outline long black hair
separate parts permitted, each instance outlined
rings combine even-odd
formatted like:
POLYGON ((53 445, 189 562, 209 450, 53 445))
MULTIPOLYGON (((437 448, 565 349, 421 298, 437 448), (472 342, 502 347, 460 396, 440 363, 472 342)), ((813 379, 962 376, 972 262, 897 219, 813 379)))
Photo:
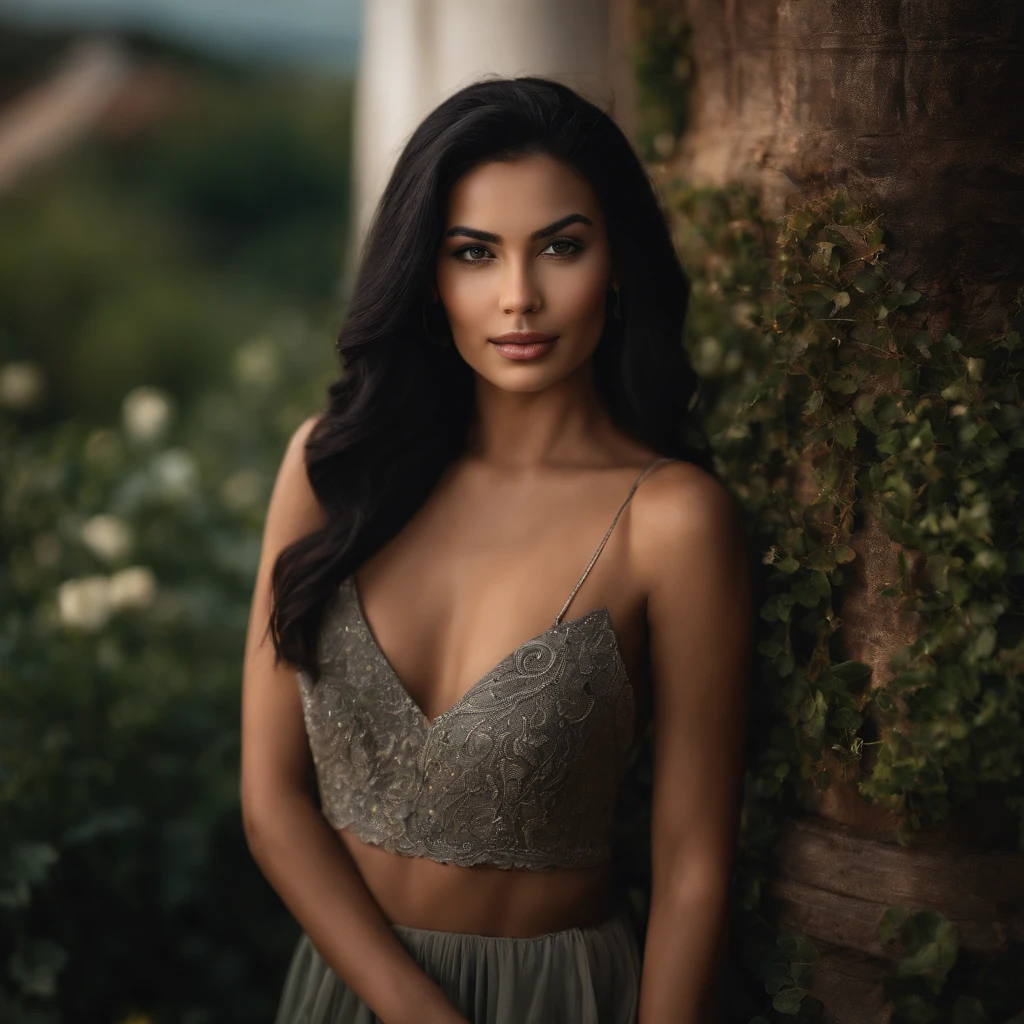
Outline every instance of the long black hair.
POLYGON ((609 315, 593 357, 597 387, 613 419, 623 430, 661 454, 691 461, 710 471, 710 458, 694 427, 691 407, 700 385, 681 343, 690 285, 677 259, 667 224, 652 183, 627 138, 607 114, 563 84, 541 77, 483 78, 455 93, 434 109, 412 134, 396 163, 369 228, 346 319, 337 342, 343 373, 329 388, 329 405, 310 433, 305 447, 306 474, 326 517, 326 526, 290 545, 277 557, 272 576, 273 604, 270 625, 277 656, 319 678, 315 646, 325 605, 344 578, 401 530, 430 494, 446 466, 464 451, 474 407, 474 374, 453 346, 438 346, 426 334, 427 303, 452 186, 467 172, 485 162, 534 153, 550 154, 581 173, 592 187, 605 215, 614 274, 619 284, 621 318, 609 315))

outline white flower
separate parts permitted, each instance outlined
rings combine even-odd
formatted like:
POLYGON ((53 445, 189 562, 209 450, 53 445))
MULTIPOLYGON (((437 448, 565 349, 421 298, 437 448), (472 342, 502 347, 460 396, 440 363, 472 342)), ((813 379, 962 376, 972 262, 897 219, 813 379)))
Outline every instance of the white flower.
POLYGON ((279 372, 279 360, 277 348, 269 337, 257 337, 239 348, 235 354, 235 372, 238 379, 243 385, 269 386, 276 382, 279 372))
POLYGON ((172 410, 170 398, 163 392, 150 386, 140 386, 131 390, 125 397, 122 404, 122 410, 125 427, 129 435, 137 440, 146 442, 156 440, 165 432, 171 418, 172 410))
POLYGON ((110 577, 110 600, 114 609, 149 607, 152 603, 156 589, 156 580, 154 574, 147 566, 129 566, 115 573, 110 577))
POLYGON ((65 580, 58 588, 58 604, 60 619, 65 625, 88 631, 96 631, 104 626, 109 618, 112 609, 110 579, 102 574, 65 580))
POLYGON ((132 532, 128 524, 118 516, 107 514, 98 514, 86 521, 81 528, 81 537, 86 546, 97 556, 111 562, 121 559, 128 553, 132 544, 132 532))
POLYGON ((197 487, 199 476, 198 467, 192 454, 184 448, 173 448, 160 453, 154 457, 150 465, 152 475, 158 491, 164 498, 173 500, 189 496, 197 487))
POLYGON ((36 404, 43 395, 45 388, 45 378, 41 369, 37 364, 30 362, 12 362, 0 368, 0 404, 17 409, 26 409, 36 404))
POLYGON ((250 469, 244 469, 231 474, 221 486, 219 492, 222 503, 232 511, 240 512, 253 507, 261 500, 263 492, 263 477, 258 471, 250 469))

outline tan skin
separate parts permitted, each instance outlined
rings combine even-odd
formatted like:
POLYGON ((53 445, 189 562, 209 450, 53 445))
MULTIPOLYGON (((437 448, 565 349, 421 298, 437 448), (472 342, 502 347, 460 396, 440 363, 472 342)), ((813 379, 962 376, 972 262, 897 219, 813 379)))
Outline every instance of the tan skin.
MULTIPOLYGON (((443 304, 458 351, 476 373, 476 414, 470 445, 399 534, 357 570, 356 579, 368 625, 414 701, 432 721, 508 653, 549 628, 638 473, 659 455, 619 430, 598 399, 590 360, 603 328, 606 291, 617 287, 601 208, 585 178, 545 154, 480 165, 458 182, 450 196, 432 296, 443 304), (554 350, 536 361, 510 362, 487 340, 512 329, 558 334, 554 350), (572 214, 584 217, 540 239, 532 235, 572 214), (464 227, 500 238, 485 241, 464 232, 464 227)), ((607 605, 638 705, 638 729, 653 716, 655 765, 651 834, 653 890, 639 1009, 639 1024, 706 1022, 722 950, 742 769, 741 751, 753 621, 745 547, 737 507, 719 483, 690 463, 659 465, 638 489, 565 617, 573 618, 607 605)), ((609 912, 609 866, 546 872, 458 866, 392 854, 327 825, 310 796, 311 762, 293 668, 273 665, 272 643, 264 635, 270 606, 269 573, 280 549, 320 525, 323 518, 304 474, 303 449, 312 418, 292 437, 271 499, 250 620, 243 679, 242 807, 250 847, 261 868, 330 966, 388 1024, 465 1022, 390 931, 390 924, 491 935, 528 936, 600 922, 609 912)))

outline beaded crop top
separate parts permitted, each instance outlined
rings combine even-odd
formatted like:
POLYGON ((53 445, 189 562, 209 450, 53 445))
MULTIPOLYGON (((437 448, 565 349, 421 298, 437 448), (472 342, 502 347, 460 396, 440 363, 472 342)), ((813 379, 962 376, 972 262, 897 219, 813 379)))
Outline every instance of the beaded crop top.
POLYGON ((411 698, 367 626, 353 577, 347 576, 327 605, 318 639, 319 680, 315 685, 306 672, 297 672, 306 727, 320 791, 322 814, 334 828, 347 828, 356 838, 394 853, 464 866, 481 865, 539 870, 596 865, 610 859, 615 800, 634 745, 635 703, 607 606, 570 620, 562 620, 642 479, 665 458, 650 464, 638 477, 550 629, 522 644, 484 675, 451 707, 430 722, 411 698))

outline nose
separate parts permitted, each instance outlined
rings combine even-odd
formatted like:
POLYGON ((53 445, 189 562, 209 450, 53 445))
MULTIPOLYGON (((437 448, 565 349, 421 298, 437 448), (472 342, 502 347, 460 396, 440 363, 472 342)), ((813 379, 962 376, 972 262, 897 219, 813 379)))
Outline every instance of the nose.
POLYGON ((504 313, 509 314, 536 312, 542 305, 542 295, 532 267, 533 261, 528 256, 521 259, 506 259, 501 278, 499 301, 504 313))

